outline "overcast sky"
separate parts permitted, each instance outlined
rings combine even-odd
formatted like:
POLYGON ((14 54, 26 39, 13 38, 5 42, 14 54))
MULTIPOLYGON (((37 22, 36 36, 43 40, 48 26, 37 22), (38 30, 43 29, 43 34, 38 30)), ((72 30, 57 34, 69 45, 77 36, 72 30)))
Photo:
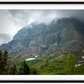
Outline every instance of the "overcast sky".
POLYGON ((0 45, 4 43, 6 43, 12 40, 14 35, 23 27, 31 23, 32 22, 36 21, 40 23, 43 22, 47 24, 53 20, 54 18, 58 19, 56 18, 69 17, 76 17, 82 20, 83 22, 84 20, 84 11, 82 10, 0 10, 0 45))

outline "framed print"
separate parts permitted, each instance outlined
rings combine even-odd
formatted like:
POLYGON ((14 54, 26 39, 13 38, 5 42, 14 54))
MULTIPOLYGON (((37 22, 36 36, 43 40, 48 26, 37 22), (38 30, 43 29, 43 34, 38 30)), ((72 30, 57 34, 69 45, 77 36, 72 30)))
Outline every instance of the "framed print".
POLYGON ((7 5, 4 1, 2 5, 0 2, 0 81, 5 83, 6 82, 12 82, 17 83, 15 82, 21 83, 28 82, 35 83, 39 82, 48 83, 61 82, 59 83, 71 82, 80 83, 80 80, 82 83, 84 79, 83 75, 84 75, 84 25, 84 3, 80 1, 81 5, 77 2, 63 2, 65 3, 59 2, 32 2, 6 2, 8 3, 7 5))

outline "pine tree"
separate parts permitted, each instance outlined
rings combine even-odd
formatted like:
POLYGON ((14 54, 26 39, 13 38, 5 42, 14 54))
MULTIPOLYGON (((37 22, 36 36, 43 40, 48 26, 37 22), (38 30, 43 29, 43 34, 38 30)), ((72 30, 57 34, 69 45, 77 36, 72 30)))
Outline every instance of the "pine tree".
POLYGON ((0 49, 0 74, 4 73, 3 72, 3 61, 2 58, 3 60, 2 55, 2 51, 0 49))
POLYGON ((19 69, 19 72, 17 72, 21 75, 26 75, 30 74, 30 69, 28 65, 27 65, 25 61, 21 64, 21 65, 19 69))
POLYGON ((8 69, 7 64, 8 64, 7 60, 8 58, 8 54, 7 50, 5 50, 3 56, 3 70, 7 75, 8 73, 8 69))
POLYGON ((10 74, 14 75, 17 74, 17 69, 15 64, 11 67, 10 72, 10 74))
POLYGON ((4 55, 0 49, 0 74, 7 74, 7 65, 8 53, 5 49, 4 53, 4 55))

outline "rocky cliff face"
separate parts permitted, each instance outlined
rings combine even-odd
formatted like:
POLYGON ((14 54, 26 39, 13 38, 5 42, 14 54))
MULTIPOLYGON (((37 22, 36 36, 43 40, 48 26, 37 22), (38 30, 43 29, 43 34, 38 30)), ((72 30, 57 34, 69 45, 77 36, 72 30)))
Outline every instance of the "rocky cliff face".
POLYGON ((54 53, 66 52, 75 51, 79 51, 79 49, 83 50, 84 34, 84 24, 77 19, 73 18, 61 18, 63 19, 54 20, 49 24, 47 25, 43 23, 39 24, 35 23, 33 23, 25 27, 18 31, 18 33, 14 36, 12 41, 7 44, 4 44, 0 46, 0 50, 6 50, 4 49, 8 50, 9 53, 14 53, 14 52, 16 53, 17 51, 18 55, 33 54, 47 54, 52 53, 56 52, 54 53))

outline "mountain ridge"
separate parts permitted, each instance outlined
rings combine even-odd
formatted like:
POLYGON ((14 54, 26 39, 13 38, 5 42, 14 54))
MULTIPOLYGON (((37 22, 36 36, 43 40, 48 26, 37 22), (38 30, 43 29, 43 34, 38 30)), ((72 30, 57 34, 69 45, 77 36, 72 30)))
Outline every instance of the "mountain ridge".
POLYGON ((31 26, 26 26, 17 32, 18 33, 14 36, 12 41, 7 44, 4 44, 0 46, 0 50, 6 50, 10 53, 17 53, 15 52, 19 53, 17 55, 35 54, 45 54, 56 53, 67 52, 74 51, 74 52, 76 51, 83 50, 84 46, 84 38, 83 40, 84 36, 84 25, 80 20, 73 18, 62 18, 57 20, 54 20, 49 24, 46 25, 45 23, 33 24, 32 22, 31 26), (76 48, 76 49, 74 48, 75 46, 76 48), (83 46, 80 46, 81 45, 83 46))

